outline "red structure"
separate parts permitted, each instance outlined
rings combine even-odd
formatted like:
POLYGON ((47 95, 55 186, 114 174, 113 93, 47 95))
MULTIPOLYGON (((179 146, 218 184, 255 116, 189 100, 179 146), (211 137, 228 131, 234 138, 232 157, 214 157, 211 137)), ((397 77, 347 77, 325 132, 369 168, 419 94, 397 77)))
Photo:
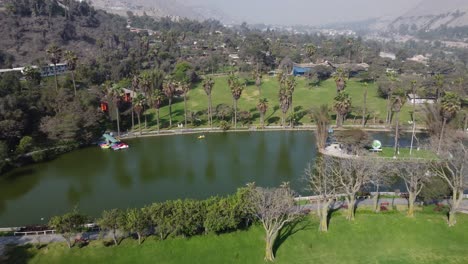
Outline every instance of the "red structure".
POLYGON ((101 102, 100 107, 103 112, 107 112, 108 110, 108 104, 105 102, 101 102))

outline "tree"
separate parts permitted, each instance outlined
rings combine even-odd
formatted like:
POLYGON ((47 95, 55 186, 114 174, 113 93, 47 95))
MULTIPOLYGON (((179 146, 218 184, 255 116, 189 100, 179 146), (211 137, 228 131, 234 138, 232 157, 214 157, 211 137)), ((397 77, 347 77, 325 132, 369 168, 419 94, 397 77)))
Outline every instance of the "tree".
POLYGON ((165 95, 164 94, 161 90, 158 89, 154 91, 151 98, 153 106, 156 110, 157 124, 158 134, 160 130, 160 109, 165 99, 165 95))
POLYGON ((439 144, 437 149, 437 153, 441 152, 440 151, 442 140, 444 135, 444 131, 448 120, 452 118, 460 111, 461 107, 461 102, 459 97, 456 93, 448 92, 447 92, 441 101, 441 114, 443 118, 443 122, 442 129, 440 135, 439 144))
POLYGON ((104 231, 111 232, 113 241, 115 246, 119 245, 118 244, 117 237, 117 231, 123 227, 122 224, 124 215, 122 211, 119 209, 113 209, 106 211, 108 210, 103 211, 101 218, 97 221, 98 224, 101 230, 104 231))
POLYGON ((261 93, 262 77, 263 79, 261 71, 260 71, 257 66, 257 69, 254 71, 253 76, 255 81, 255 85, 256 85, 259 92, 259 96, 261 97, 261 93))
POLYGON ((165 95, 169 102, 169 119, 170 123, 169 126, 172 127, 172 101, 176 91, 175 83, 172 81, 166 81, 163 85, 163 91, 165 95))
POLYGON ((348 93, 344 92, 346 91, 342 91, 338 93, 338 95, 333 99, 335 100, 334 104, 334 108, 337 114, 336 121, 337 128, 338 127, 342 127, 345 117, 349 112, 351 108, 352 103, 351 98, 348 93))
MULTIPOLYGON (((149 72, 144 72, 140 75, 140 79, 139 84, 140 90, 143 94, 146 97, 151 94, 152 90, 152 74, 149 72)), ((145 113, 144 115, 145 121, 145 130, 147 127, 147 117, 145 113)), ((146 104, 143 104, 143 109, 142 107, 143 114, 145 111, 146 104)))
POLYGON ((42 77, 40 71, 35 67, 30 66, 26 66, 25 68, 24 66, 23 72, 25 76, 25 78, 30 85, 35 85, 33 86, 39 85, 42 79, 42 77))
POLYGON ((414 217, 414 205, 417 197, 425 185, 430 182, 433 175, 430 171, 430 164, 426 161, 422 162, 416 161, 407 161, 403 162, 395 163, 393 167, 393 171, 395 175, 402 179, 405 184, 406 189, 408 193, 408 209, 407 216, 414 217))
POLYGON ((465 188, 468 187, 468 149, 465 144, 463 136, 458 137, 455 132, 449 133, 456 136, 449 136, 445 138, 442 145, 439 140, 437 148, 439 159, 432 162, 431 167, 436 176, 444 180, 449 186, 452 196, 449 202, 450 209, 448 217, 448 225, 453 227, 456 223, 456 213, 458 210, 462 201, 465 188))
POLYGON ((264 126, 264 120, 265 114, 268 108, 268 100, 265 98, 261 99, 260 98, 257 104, 257 109, 260 113, 261 119, 261 123, 262 129, 264 126))
POLYGON ((76 95, 76 87, 75 76, 75 72, 77 65, 78 58, 76 54, 72 51, 65 51, 64 56, 65 59, 67 64, 67 67, 71 74, 72 78, 73 85, 74 91, 75 97, 76 95))
MULTIPOLYGON (((297 83, 294 76, 291 76, 287 78, 286 83, 287 92, 289 101, 289 105, 292 112, 292 115, 294 115, 295 109, 294 111, 293 102, 293 96, 295 89, 295 88, 297 85, 297 83)), ((291 124, 289 125, 293 126, 293 121, 291 118, 291 124)))
POLYGON ((321 105, 321 106, 312 110, 312 116, 315 122, 317 127, 315 131, 316 139, 316 144, 319 151, 325 149, 328 136, 328 132, 330 123, 329 118, 329 112, 328 105, 321 105))
POLYGON ((121 100, 121 98, 123 94, 123 90, 117 85, 113 85, 112 83, 108 82, 105 84, 106 88, 106 92, 107 96, 111 99, 115 108, 116 114, 116 118, 118 135, 120 138, 120 121, 119 104, 121 100))
POLYGON ((352 157, 348 158, 335 158, 333 162, 335 164, 331 166, 331 170, 334 179, 335 177, 339 183, 339 187, 340 191, 344 192, 347 205, 347 211, 346 218, 351 221, 355 219, 356 199, 357 194, 364 186, 370 182, 371 177, 379 171, 377 164, 374 160, 372 160, 360 157, 352 157))
POLYGON ((363 101, 362 116, 362 126, 365 127, 367 116, 367 103, 368 87, 368 83, 364 83, 364 91, 363 95, 364 99, 363 101))
POLYGON ((245 87, 245 84, 242 84, 237 76, 230 76, 229 82, 228 83, 230 87, 233 100, 234 104, 233 106, 234 110, 234 127, 237 128, 237 109, 238 101, 240 98, 245 87))
POLYGON ((346 88, 346 72, 342 68, 338 68, 337 70, 334 78, 335 80, 337 94, 338 94, 346 88))
POLYGON ((58 90, 58 81, 57 76, 56 65, 61 62, 62 56, 62 49, 57 46, 58 45, 53 44, 46 51, 48 56, 51 63, 54 64, 54 68, 55 86, 57 92, 58 90))
POLYGON ((186 82, 184 82, 180 84, 180 86, 183 92, 184 100, 184 115, 185 127, 187 127, 187 97, 188 93, 190 90, 190 84, 186 82))
POLYGON ((312 44, 308 44, 306 47, 305 51, 311 62, 313 62, 313 58, 317 51, 317 50, 316 46, 312 44))
POLYGON ((72 248, 73 244, 72 240, 76 235, 78 233, 82 230, 87 218, 86 216, 80 214, 76 208, 73 211, 61 216, 55 216, 51 218, 48 224, 51 228, 55 229, 57 233, 60 233, 65 240, 69 248, 72 248))
POLYGON ((290 107, 291 100, 290 99, 291 95, 289 91, 288 91, 286 87, 280 87, 279 94, 279 102, 282 113, 282 126, 285 127, 286 125, 286 119, 285 117, 290 107))
POLYGON ((214 81, 210 76, 203 81, 203 88, 205 92, 208 97, 208 117, 210 126, 212 129, 213 123, 213 117, 212 100, 211 96, 213 87, 214 87, 215 82, 214 81))
POLYGON ((134 106, 133 109, 137 115, 138 122, 140 135, 142 135, 141 117, 140 119, 140 117, 145 105, 146 105, 146 100, 145 96, 141 93, 137 93, 135 97, 132 102, 134 106))
POLYGON ((134 208, 132 209, 128 209, 125 214, 125 229, 130 232, 132 233, 136 233, 138 238, 138 243, 141 244, 141 240, 142 238, 148 230, 149 224, 149 218, 145 211, 141 209, 138 209, 134 208))
MULTIPOLYGON (((139 90, 140 79, 138 75, 134 74, 133 76, 131 85, 132 93, 135 94, 137 90, 139 90)), ((132 122, 132 132, 133 132, 135 124, 134 115, 134 103, 132 100, 131 110, 131 114, 132 114, 131 118, 132 122)))
POLYGON ((257 187, 254 192, 252 192, 251 200, 255 210, 255 215, 262 224, 265 230, 265 242, 266 240, 265 257, 265 261, 274 261, 273 247, 277 237, 282 228, 288 223, 292 222, 298 217, 300 212, 298 206, 296 206, 293 195, 288 183, 284 183, 278 188, 269 189, 257 187))
POLYGON ((434 80, 436 88, 436 102, 439 102, 439 100, 443 91, 444 84, 445 80, 444 75, 440 74, 437 74, 434 76, 434 80))
POLYGON ((396 112, 395 123, 395 131, 394 154, 395 158, 398 154, 399 150, 399 135, 400 131, 399 126, 399 116, 401 109, 406 102, 406 94, 404 90, 400 89, 393 93, 392 106, 392 110, 395 114, 396 112))
POLYGON ((320 221, 319 228, 319 232, 327 232, 328 228, 329 210, 336 197, 339 183, 332 172, 331 174, 331 169, 334 164, 332 163, 333 159, 331 157, 323 155, 318 155, 314 167, 312 167, 309 163, 305 169, 305 176, 308 183, 309 189, 318 197, 317 202, 317 214, 320 221))

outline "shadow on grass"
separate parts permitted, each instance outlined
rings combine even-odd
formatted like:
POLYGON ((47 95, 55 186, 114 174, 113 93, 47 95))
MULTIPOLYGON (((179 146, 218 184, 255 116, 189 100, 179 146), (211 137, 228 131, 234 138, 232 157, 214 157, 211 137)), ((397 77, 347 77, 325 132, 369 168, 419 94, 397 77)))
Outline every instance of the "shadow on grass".
POLYGON ((291 236, 295 234, 300 231, 313 229, 312 228, 312 224, 308 221, 303 221, 303 218, 300 218, 295 221, 289 224, 282 228, 273 246, 273 252, 275 256, 277 254, 276 253, 280 246, 291 236))
MULTIPOLYGON (((12 263, 19 264, 24 264, 29 263, 31 259, 35 256, 35 249, 38 249, 38 248, 30 244, 26 244, 28 245, 19 246, 13 245, 9 245, 6 247, 5 256, 6 258, 2 260, 2 256, 0 256, 0 261, 1 263, 10 264, 8 263, 14 264, 12 263)), ((45 247, 41 245, 39 249, 45 247)))

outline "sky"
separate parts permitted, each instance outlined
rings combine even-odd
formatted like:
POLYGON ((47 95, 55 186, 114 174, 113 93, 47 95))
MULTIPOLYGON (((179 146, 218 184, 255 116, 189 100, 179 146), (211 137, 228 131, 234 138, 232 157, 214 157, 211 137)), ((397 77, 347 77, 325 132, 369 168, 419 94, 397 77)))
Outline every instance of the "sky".
POLYGON ((216 7, 234 19, 250 23, 281 24, 291 25, 295 24, 310 25, 320 25, 338 22, 344 22, 364 20, 368 18, 383 17, 394 17, 402 15, 420 3, 423 0, 179 0, 179 2, 189 5, 196 5, 200 4, 216 7))

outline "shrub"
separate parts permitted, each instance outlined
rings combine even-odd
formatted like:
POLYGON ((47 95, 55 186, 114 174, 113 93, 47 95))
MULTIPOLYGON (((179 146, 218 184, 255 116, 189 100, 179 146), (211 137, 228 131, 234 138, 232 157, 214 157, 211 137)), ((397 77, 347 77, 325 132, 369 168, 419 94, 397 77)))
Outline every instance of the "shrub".
POLYGON ((224 120, 220 122, 220 128, 224 131, 226 131, 230 129, 230 125, 226 120, 225 122, 224 120))

